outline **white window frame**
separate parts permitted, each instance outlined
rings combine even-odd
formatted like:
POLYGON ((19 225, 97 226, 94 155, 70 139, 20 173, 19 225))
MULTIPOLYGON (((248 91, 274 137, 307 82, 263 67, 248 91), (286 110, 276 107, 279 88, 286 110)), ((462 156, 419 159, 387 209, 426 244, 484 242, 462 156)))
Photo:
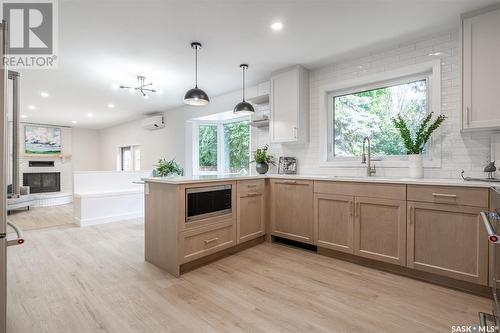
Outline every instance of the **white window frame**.
MULTIPOLYGON (((441 114, 441 78, 440 59, 435 60, 398 69, 365 76, 340 82, 333 81, 324 85, 319 88, 320 124, 320 150, 321 154, 320 167, 364 167, 361 163, 361 157, 333 157, 333 98, 337 96, 375 89, 425 79, 427 80, 428 112, 432 112, 436 115, 441 114)), ((437 168, 441 166, 441 143, 439 129, 430 139, 428 152, 424 156, 424 166, 437 168)), ((391 156, 372 156, 381 160, 376 162, 377 167, 389 167, 402 168, 408 166, 407 155, 393 155, 391 156)))
MULTIPOLYGON (((225 145, 224 138, 223 125, 231 123, 245 121, 251 121, 251 116, 245 116, 227 120, 217 121, 209 121, 199 120, 193 121, 193 154, 192 158, 193 164, 193 175, 227 175, 232 173, 224 173, 225 158, 224 155, 225 145), (206 125, 217 126, 217 171, 199 171, 199 126, 206 125)), ((251 132, 250 130, 249 147, 249 156, 251 156, 251 132)))
POLYGON ((139 168, 136 170, 135 155, 135 150, 139 150, 140 152, 140 145, 136 144, 132 144, 134 145, 124 145, 117 147, 117 164, 116 169, 117 171, 126 172, 131 172, 141 170, 140 169, 140 160, 139 163, 139 168), (131 154, 131 170, 128 171, 122 170, 122 149, 125 148, 129 148, 130 146, 131 154))

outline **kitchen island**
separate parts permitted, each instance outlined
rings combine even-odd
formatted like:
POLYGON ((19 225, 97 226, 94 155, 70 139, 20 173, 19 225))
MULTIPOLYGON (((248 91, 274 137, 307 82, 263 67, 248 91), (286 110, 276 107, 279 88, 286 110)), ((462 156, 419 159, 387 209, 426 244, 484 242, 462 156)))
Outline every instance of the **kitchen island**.
POLYGON ((163 178, 145 178, 145 198, 146 260, 176 276, 205 263, 268 240, 292 242, 326 255, 453 287, 483 294, 490 283, 488 275, 488 242, 479 213, 488 209, 489 191, 493 184, 450 179, 398 179, 371 177, 344 177, 295 175, 269 175, 265 176, 214 176, 163 178))

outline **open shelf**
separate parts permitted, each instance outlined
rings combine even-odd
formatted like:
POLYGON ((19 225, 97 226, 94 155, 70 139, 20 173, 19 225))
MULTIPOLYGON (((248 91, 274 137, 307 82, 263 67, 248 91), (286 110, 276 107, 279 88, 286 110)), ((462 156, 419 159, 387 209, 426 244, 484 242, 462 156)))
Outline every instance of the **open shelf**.
POLYGON ((269 119, 257 119, 259 120, 255 120, 251 121, 250 125, 254 127, 268 127, 269 125, 269 119))
POLYGON ((249 98, 248 97, 248 102, 258 105, 264 104, 268 104, 269 102, 269 94, 266 94, 257 96, 249 98))

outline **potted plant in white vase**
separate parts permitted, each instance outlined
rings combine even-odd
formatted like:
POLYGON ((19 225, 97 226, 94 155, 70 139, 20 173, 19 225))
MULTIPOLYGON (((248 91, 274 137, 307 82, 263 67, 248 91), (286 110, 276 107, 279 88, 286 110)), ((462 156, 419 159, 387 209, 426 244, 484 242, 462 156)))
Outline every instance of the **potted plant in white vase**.
POLYGON ((440 115, 431 123, 430 123, 433 114, 432 112, 425 117, 425 118, 419 126, 415 134, 414 139, 408 125, 401 115, 398 115, 392 119, 394 125, 399 131, 408 155, 409 171, 409 178, 423 178, 424 171, 423 166, 423 158, 422 154, 426 144, 430 138, 432 133, 441 125, 446 118, 444 115, 440 115))

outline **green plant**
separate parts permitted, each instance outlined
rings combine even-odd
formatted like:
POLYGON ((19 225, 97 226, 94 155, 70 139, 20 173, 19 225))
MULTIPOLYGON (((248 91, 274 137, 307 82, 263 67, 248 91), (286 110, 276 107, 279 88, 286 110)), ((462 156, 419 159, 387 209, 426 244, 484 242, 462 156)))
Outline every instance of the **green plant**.
POLYGON ((425 145, 429 139, 432 133, 443 123, 446 118, 444 115, 440 115, 428 126, 433 114, 432 112, 427 115, 418 128, 415 135, 415 139, 412 138, 412 135, 408 125, 401 115, 397 115, 392 121, 394 125, 399 131, 405 147, 407 154, 420 154, 423 152, 425 145))
POLYGON ((261 148, 258 148, 254 153, 254 160, 250 162, 252 162, 264 164, 275 164, 274 162, 274 158, 272 155, 268 155, 267 153, 268 149, 268 145, 266 145, 261 148))
POLYGON ((176 161, 175 163, 175 158, 167 161, 165 158, 159 160, 158 164, 156 166, 156 170, 159 176, 164 177, 164 176, 175 175, 182 175, 183 173, 183 168, 176 161))

